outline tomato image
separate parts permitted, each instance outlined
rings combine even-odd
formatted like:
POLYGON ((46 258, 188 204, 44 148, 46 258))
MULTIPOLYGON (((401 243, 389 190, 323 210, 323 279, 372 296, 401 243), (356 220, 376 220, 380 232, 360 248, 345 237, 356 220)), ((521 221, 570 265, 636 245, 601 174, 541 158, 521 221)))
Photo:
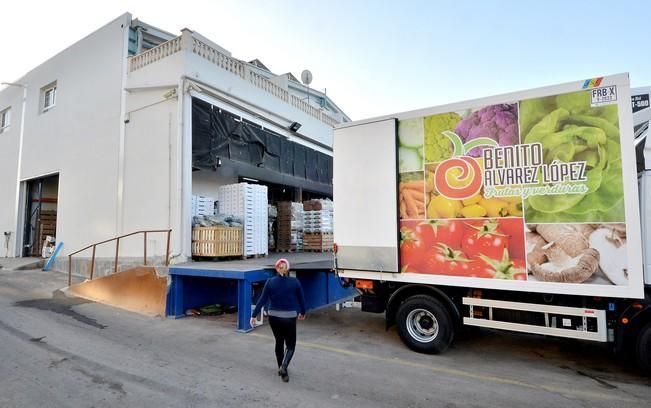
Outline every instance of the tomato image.
POLYGON ((504 252, 508 247, 509 243, 509 238, 500 228, 496 221, 491 220, 479 227, 468 225, 468 232, 462 237, 461 247, 462 251, 470 258, 477 258, 482 255, 497 260, 501 259, 504 252))
POLYGON ((426 247, 430 248, 442 243, 453 248, 459 248, 463 234, 463 227, 460 221, 434 220, 429 221, 425 221, 418 224, 416 231, 420 236, 426 247))
POLYGON ((416 271, 424 260, 425 246, 419 235, 416 233, 415 229, 407 226, 403 226, 400 231, 401 235, 400 250, 400 257, 401 269, 405 269, 405 271, 416 271))
POLYGON ((421 271, 416 269, 412 264, 408 264, 404 266, 402 266, 400 272, 403 273, 421 273, 421 271))
POLYGON ((492 259, 487 256, 481 255, 479 261, 484 263, 487 270, 492 270, 493 274, 493 278, 509 280, 527 280, 527 276, 525 262, 523 259, 511 259, 508 250, 504 249, 501 259, 499 260, 492 259))
POLYGON ((499 227, 509 238, 509 255, 513 258, 524 259, 526 250, 524 240, 524 225, 522 219, 514 218, 510 218, 508 219, 501 219, 498 221, 499 227))
POLYGON ((512 259, 511 261, 512 265, 511 272, 514 280, 527 280, 526 264, 523 259, 512 259))
POLYGON ((432 274, 441 275, 467 276, 470 270, 471 261, 466 258, 461 252, 462 251, 455 250, 444 244, 439 244, 438 246, 429 250, 425 255, 424 272, 432 274))
POLYGON ((524 225, 522 219, 514 218, 505 218, 498 220, 499 227, 505 235, 516 237, 524 235, 524 225))
POLYGON ((495 278, 496 272, 494 268, 482 260, 478 258, 477 260, 473 260, 470 266, 471 277, 490 278, 495 278))

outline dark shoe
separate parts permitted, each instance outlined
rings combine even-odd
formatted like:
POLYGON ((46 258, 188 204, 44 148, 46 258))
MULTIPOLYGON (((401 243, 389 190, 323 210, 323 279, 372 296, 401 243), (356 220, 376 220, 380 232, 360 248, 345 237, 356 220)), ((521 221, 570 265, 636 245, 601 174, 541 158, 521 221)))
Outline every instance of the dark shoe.
POLYGON ((285 354, 280 368, 286 372, 289 364, 292 358, 294 353, 294 349, 286 349, 285 354))
POLYGON ((290 362, 292 358, 294 353, 294 349, 287 349, 285 353, 283 361, 281 366, 279 370, 279 374, 284 382, 289 382, 288 370, 287 369, 290 362))

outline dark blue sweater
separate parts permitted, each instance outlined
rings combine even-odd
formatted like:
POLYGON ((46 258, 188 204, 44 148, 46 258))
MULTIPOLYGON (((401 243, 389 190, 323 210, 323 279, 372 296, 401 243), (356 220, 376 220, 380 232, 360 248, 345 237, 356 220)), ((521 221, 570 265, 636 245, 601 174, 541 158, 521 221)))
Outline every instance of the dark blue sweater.
POLYGON ((260 297, 253 312, 252 316, 257 316, 263 306, 269 304, 268 310, 287 311, 295 311, 300 314, 305 314, 305 303, 303 289, 298 279, 291 277, 276 276, 267 280, 260 297))

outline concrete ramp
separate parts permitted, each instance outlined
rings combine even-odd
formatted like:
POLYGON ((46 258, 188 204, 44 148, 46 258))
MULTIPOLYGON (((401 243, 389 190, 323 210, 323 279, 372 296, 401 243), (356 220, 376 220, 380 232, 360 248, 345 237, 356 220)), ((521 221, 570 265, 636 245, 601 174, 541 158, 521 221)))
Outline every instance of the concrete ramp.
POLYGON ((146 267, 142 266, 130 269, 70 286, 67 290, 67 294, 135 312, 152 316, 165 316, 167 288, 167 276, 159 276, 154 267, 146 267))

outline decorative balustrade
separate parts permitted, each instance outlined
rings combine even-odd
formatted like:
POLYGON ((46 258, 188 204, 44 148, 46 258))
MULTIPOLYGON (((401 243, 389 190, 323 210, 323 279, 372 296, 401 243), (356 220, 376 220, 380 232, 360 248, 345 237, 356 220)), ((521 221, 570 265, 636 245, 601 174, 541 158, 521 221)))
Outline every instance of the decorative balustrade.
POLYGON ((193 37, 191 32, 185 30, 183 35, 170 40, 140 54, 129 58, 129 71, 133 72, 174 54, 184 49, 189 49, 193 53, 207 60, 221 68, 248 81, 256 87, 265 91, 309 115, 333 127, 341 122, 296 96, 290 94, 287 90, 272 81, 250 69, 246 63, 225 54, 197 38, 193 37))
POLYGON ((221 68, 241 77, 243 79, 245 79, 245 65, 242 61, 235 59, 220 52, 209 45, 195 38, 192 38, 192 52, 213 63, 221 68))
POLYGON ((321 121, 332 127, 334 127, 340 123, 338 120, 328 115, 322 111, 321 114, 321 121))
POLYGON ((181 38, 180 36, 163 43, 140 54, 129 58, 129 71, 132 72, 137 70, 171 55, 181 50, 181 38))
POLYGON ((289 100, 289 92, 263 76, 253 71, 248 70, 249 75, 249 81, 254 85, 259 88, 264 90, 269 93, 281 99, 286 102, 290 101, 289 100))

